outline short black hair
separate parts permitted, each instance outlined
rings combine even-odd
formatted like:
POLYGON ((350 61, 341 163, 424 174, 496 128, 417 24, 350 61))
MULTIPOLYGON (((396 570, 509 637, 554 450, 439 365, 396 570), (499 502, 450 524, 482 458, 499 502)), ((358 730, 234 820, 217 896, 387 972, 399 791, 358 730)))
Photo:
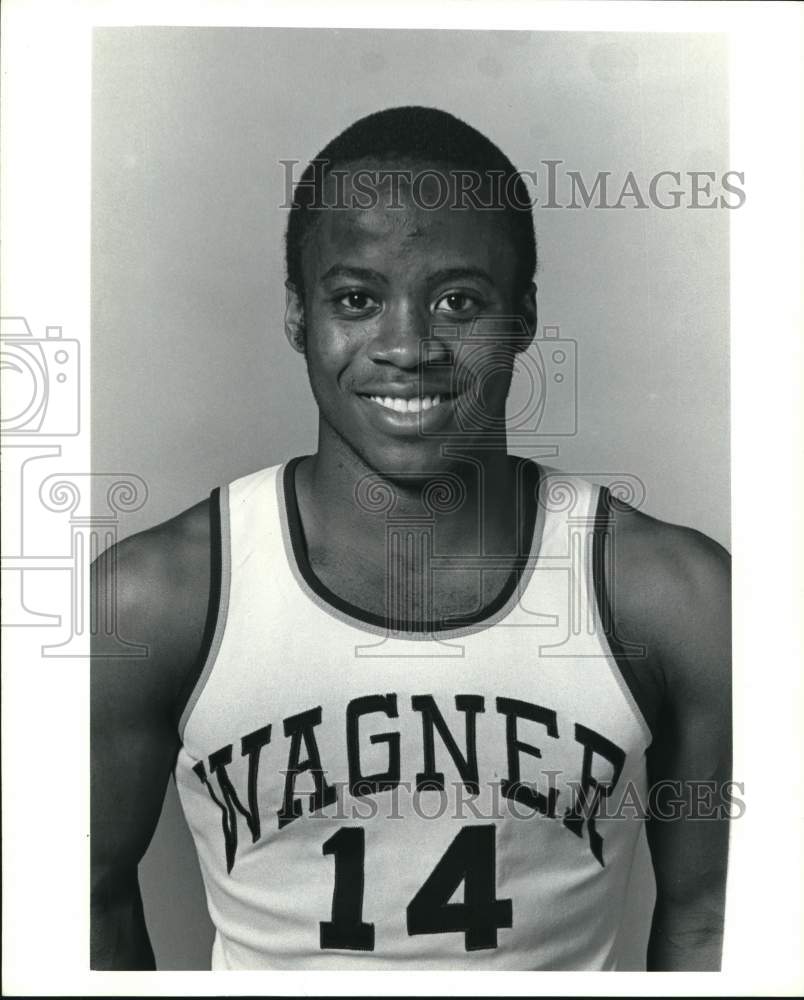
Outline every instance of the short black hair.
POLYGON ((299 292, 303 292, 302 253, 305 239, 323 203, 322 184, 331 171, 363 159, 424 162, 448 166, 455 169, 475 171, 485 178, 498 178, 497 190, 505 190, 506 196, 495 206, 506 213, 517 260, 514 287, 524 293, 532 279, 537 265, 536 241, 529 196, 521 175, 503 152, 486 136, 454 115, 435 108, 419 106, 401 106, 378 111, 358 120, 333 139, 308 165, 295 186, 286 233, 286 278, 299 292))

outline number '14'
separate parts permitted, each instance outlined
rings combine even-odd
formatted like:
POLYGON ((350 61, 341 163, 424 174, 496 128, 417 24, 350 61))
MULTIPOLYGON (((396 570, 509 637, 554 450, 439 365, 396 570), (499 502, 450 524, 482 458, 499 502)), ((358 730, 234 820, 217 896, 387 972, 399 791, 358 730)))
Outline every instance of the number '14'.
MULTIPOLYGON (((409 935, 463 932, 466 951, 497 948, 497 929, 512 927, 512 900, 496 898, 496 830, 494 825, 464 826, 455 837, 426 880, 407 906, 407 929, 409 935), (461 882, 464 886, 464 902, 449 902, 461 882)), ((334 855, 335 871, 331 921, 320 922, 320 945, 322 949, 374 950, 374 925, 362 920, 364 887, 365 831, 359 827, 344 827, 327 840, 322 847, 323 855, 334 855)))

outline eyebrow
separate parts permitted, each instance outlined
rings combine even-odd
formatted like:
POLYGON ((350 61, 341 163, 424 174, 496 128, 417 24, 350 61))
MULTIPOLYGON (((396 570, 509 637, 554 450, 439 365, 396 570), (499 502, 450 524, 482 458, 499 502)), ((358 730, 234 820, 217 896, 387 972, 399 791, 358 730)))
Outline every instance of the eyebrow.
POLYGON ((344 278, 387 283, 387 279, 381 273, 369 268, 339 265, 336 264, 329 268, 322 276, 320 280, 325 281, 334 278, 344 278))
MULTIPOLYGON (((464 267, 458 266, 439 270, 429 277, 430 283, 437 284, 461 279, 472 278, 481 280, 491 285, 495 284, 494 280, 488 272, 481 268, 470 266, 464 267)), ((325 281, 335 278, 343 278, 377 282, 387 284, 387 278, 379 272, 369 268, 342 265, 336 264, 329 268, 322 276, 320 280, 325 281)))
POLYGON ((462 278, 474 278, 479 279, 493 286, 494 281, 491 275, 484 269, 472 266, 458 266, 440 270, 430 277, 432 284, 438 284, 449 281, 458 280, 462 278))

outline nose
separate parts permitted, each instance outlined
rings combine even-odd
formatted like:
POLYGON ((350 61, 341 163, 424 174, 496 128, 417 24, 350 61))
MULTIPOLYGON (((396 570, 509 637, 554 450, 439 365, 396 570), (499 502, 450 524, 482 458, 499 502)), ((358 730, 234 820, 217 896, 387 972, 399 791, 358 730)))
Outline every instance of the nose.
POLYGON ((436 337, 432 336, 431 324, 432 319, 427 310, 412 302, 404 301, 385 311, 380 319, 376 334, 369 346, 369 357, 378 364, 389 364, 401 369, 413 369, 421 365, 445 360, 449 354, 449 348, 436 337))

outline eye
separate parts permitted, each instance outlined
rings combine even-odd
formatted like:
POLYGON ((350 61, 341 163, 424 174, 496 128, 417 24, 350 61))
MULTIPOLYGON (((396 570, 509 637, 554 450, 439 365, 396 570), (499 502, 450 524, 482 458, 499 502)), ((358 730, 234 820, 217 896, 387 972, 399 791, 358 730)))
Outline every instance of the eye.
POLYGON ((454 291, 442 296, 435 304, 435 309, 452 313, 465 313, 477 309, 480 305, 479 299, 474 296, 464 292, 454 291))
POLYGON ((362 313, 375 307, 378 303, 371 296, 364 292, 359 290, 351 290, 343 294, 338 296, 336 300, 337 304, 346 312, 357 313, 362 313))

